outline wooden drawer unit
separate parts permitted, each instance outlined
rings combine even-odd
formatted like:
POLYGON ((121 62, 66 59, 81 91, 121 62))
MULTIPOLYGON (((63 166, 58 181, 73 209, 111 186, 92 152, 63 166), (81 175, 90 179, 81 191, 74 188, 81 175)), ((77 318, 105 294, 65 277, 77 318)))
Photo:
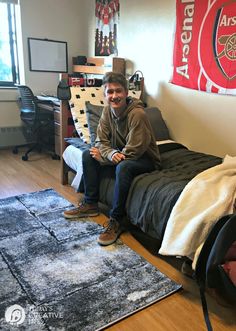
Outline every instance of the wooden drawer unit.
POLYGON ((55 154, 59 156, 61 156, 61 142, 60 138, 61 132, 60 115, 60 108, 54 108, 54 126, 55 144, 55 154))
POLYGON ((54 122, 54 124, 55 136, 60 136, 60 123, 56 122, 54 122))
POLYGON ((60 135, 55 135, 55 154, 61 157, 61 146, 60 139, 60 135))
POLYGON ((54 122, 56 122, 60 124, 60 110, 54 108, 54 122))

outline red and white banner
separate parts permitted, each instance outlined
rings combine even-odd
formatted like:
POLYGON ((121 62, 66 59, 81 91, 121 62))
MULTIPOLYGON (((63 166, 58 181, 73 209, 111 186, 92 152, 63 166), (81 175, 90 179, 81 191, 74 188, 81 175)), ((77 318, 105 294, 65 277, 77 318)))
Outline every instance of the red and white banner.
POLYGON ((236 95, 236 0, 176 0, 176 28, 173 59, 173 76, 171 82, 174 84, 203 91, 225 94, 231 94, 236 95))

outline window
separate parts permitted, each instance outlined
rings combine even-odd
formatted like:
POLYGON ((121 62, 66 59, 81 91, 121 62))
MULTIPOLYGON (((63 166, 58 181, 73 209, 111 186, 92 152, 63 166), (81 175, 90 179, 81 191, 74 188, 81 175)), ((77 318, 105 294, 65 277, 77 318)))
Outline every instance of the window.
POLYGON ((16 27, 16 23, 15 6, 14 4, 4 3, 0 2, 0 11, 1 15, 0 26, 0 86, 14 86, 15 83, 19 83, 19 72, 17 48, 16 27))

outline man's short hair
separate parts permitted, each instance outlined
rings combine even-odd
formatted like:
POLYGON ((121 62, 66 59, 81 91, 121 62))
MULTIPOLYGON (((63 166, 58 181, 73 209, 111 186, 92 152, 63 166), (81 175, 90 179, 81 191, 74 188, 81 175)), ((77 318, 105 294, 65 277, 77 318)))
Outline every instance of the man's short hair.
POLYGON ((128 86, 127 81, 124 75, 120 73, 111 72, 107 72, 103 77, 103 80, 102 85, 105 87, 106 84, 111 83, 119 83, 126 91, 128 90, 128 86))

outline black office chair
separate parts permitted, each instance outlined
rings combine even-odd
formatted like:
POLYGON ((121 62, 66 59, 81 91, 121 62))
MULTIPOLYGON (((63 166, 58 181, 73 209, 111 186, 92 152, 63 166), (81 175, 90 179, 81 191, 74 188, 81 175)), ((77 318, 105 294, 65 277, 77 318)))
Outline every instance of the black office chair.
MULTIPOLYGON (((25 136, 27 141, 31 141, 28 143, 23 145, 15 146, 12 153, 18 154, 18 147, 29 146, 29 148, 26 152, 22 157, 23 162, 28 160, 28 154, 32 151, 36 150, 40 153, 44 148, 48 151, 54 152, 52 156, 55 160, 57 158, 55 154, 54 131, 54 119, 53 108, 51 104, 51 110, 43 109, 43 105, 46 102, 39 101, 37 97, 33 93, 31 89, 27 86, 21 85, 16 85, 18 89, 19 95, 19 101, 20 115, 21 119, 25 124, 25 136)), ((50 102, 47 101, 48 107, 50 109, 50 102)))

